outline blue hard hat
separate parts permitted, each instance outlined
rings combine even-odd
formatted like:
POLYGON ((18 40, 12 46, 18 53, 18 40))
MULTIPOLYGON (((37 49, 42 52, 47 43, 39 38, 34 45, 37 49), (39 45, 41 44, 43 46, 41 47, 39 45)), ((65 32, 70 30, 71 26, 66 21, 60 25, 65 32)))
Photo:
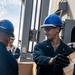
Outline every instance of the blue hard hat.
POLYGON ((1 31, 10 35, 14 35, 14 27, 12 23, 10 21, 5 19, 6 20, 1 20, 0 23, 0 31, 1 31))
POLYGON ((61 18, 57 15, 55 14, 51 14, 51 15, 47 17, 44 21, 44 24, 40 26, 42 27, 40 28, 51 27, 49 26, 56 27, 62 27, 62 22, 61 18))

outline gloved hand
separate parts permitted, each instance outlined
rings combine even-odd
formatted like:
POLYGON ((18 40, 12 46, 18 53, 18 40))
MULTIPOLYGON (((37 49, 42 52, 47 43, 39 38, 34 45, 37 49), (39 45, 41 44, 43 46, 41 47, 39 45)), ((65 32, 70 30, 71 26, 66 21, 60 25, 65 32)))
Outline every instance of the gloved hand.
POLYGON ((68 57, 61 54, 59 54, 57 55, 53 58, 52 64, 55 66, 62 68, 64 68, 69 65, 70 61, 69 62, 69 58, 66 58, 68 57))

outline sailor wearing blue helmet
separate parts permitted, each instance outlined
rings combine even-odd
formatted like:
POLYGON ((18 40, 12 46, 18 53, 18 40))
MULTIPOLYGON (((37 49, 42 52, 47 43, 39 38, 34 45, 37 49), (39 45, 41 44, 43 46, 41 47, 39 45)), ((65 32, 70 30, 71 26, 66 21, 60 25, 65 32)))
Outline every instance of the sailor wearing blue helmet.
POLYGON ((41 28, 45 29, 44 30, 45 35, 47 36, 47 40, 44 41, 40 43, 37 43, 34 48, 33 57, 34 62, 37 64, 37 75, 64 75, 63 68, 67 67, 69 64, 70 63, 69 58, 67 58, 68 55, 74 51, 68 46, 64 43, 62 41, 59 36, 60 31, 63 25, 62 22, 61 18, 57 15, 56 14, 52 14, 48 16, 47 16, 44 21, 43 25, 41 25, 41 28))
POLYGON ((18 75, 18 66, 17 62, 13 56, 7 51, 6 46, 7 46, 10 39, 10 36, 14 35, 14 27, 12 23, 11 22, 11 21, 4 19, 5 20, 1 20, 0 23, 0 75, 18 75))

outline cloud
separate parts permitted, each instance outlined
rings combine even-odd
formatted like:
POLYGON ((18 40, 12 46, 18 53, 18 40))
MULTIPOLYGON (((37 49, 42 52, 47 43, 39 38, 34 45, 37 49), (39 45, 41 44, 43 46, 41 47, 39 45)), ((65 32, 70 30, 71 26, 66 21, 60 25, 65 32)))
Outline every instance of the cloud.
POLYGON ((21 0, 7 0, 9 1, 5 0, 0 0, 0 4, 4 5, 9 4, 20 4, 21 2, 21 0))
MULTIPOLYGON (((15 11, 16 8, 18 8, 19 10, 20 4, 21 4, 21 0, 8 0, 8 1, 7 0, 0 0, 0 18, 6 15, 7 13, 11 13, 11 10, 12 12, 15 11), (14 10, 12 11, 12 10, 14 10)), ((17 14, 17 11, 16 11, 17 14)), ((14 14, 14 13, 13 14, 14 14)))

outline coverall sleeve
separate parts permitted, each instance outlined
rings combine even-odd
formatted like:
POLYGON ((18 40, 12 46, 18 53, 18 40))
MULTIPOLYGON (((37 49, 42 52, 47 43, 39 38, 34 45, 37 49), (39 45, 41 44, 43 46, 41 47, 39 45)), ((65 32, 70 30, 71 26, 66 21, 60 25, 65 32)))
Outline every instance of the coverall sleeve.
POLYGON ((52 58, 50 57, 45 56, 45 54, 43 53, 45 53, 40 44, 36 44, 38 45, 35 45, 33 55, 33 60, 34 60, 36 64, 46 66, 50 65, 48 64, 50 59, 52 58))
POLYGON ((17 48, 16 49, 14 56, 17 60, 18 59, 20 55, 20 50, 21 49, 17 48))

